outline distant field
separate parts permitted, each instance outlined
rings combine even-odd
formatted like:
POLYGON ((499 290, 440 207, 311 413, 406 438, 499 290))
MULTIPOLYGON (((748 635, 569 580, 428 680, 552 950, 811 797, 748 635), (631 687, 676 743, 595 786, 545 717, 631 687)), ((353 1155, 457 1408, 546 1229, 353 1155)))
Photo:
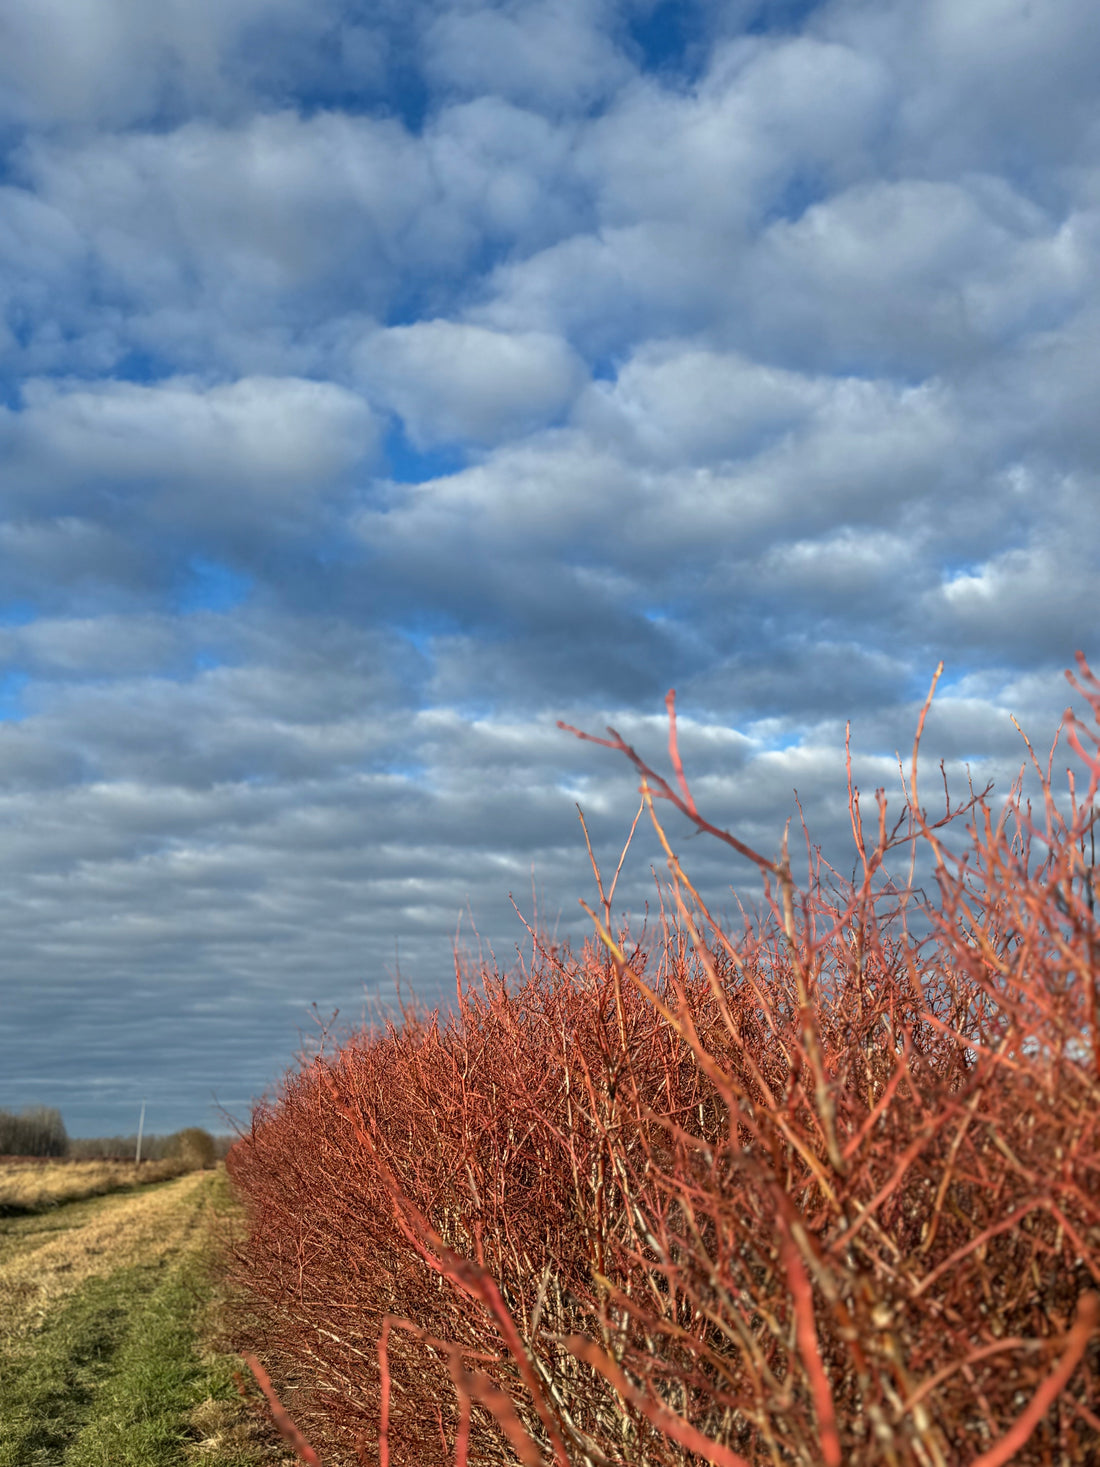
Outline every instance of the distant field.
POLYGON ((207 1274, 210 1217, 234 1206, 223 1171, 194 1172, 137 1190, 61 1203, 47 1212, 0 1217, 0 1467, 178 1467, 201 1463, 211 1467, 271 1467, 291 1461, 262 1414, 242 1401, 232 1379, 241 1362, 212 1347, 216 1302, 207 1274))
POLYGON ((93 1160, 84 1161, 0 1159, 0 1216, 14 1213, 35 1212, 64 1203, 133 1188, 177 1176, 185 1169, 181 1162, 168 1160, 145 1163, 139 1166, 131 1162, 93 1160))

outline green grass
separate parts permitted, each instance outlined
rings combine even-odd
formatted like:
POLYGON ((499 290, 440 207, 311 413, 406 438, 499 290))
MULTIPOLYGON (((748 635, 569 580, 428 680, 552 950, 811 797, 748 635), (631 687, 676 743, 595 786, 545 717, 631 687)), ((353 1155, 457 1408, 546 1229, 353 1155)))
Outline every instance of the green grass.
POLYGON ((90 1278, 49 1319, 30 1347, 0 1361, 0 1467, 181 1467, 201 1460, 213 1467, 247 1467, 284 1458, 266 1431, 246 1420, 232 1378, 236 1358, 205 1352, 199 1343, 212 1291, 204 1267, 203 1225, 197 1211, 210 1199, 225 1205, 225 1180, 215 1177, 182 1205, 196 1210, 195 1244, 154 1261, 137 1262, 104 1278, 90 1278), (205 1435, 207 1447, 196 1450, 205 1435))

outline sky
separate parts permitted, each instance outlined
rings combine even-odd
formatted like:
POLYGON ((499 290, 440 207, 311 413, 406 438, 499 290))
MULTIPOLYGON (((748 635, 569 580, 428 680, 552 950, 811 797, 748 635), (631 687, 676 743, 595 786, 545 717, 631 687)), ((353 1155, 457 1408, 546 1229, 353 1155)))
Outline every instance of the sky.
MULTIPOLYGON (((1100 7, 1081 0, 198 0, 6 0, 0 42, 0 1106, 57 1105, 74 1136, 134 1131, 143 1097, 150 1131, 242 1120, 337 1008, 339 1027, 405 993, 447 1003, 456 939, 508 971, 531 944, 516 912, 580 944, 595 891, 576 808, 584 808, 599 861, 613 869, 637 807, 637 782, 623 758, 558 730, 613 726, 664 769, 667 689, 676 687, 684 755, 703 813, 773 855, 798 791, 812 836, 840 869, 852 865, 843 756, 849 719, 858 782, 891 790, 937 661, 947 664, 924 743, 961 789, 966 765, 1005 792, 1024 752, 1010 715, 1045 749, 1072 694, 1063 676, 1079 648, 1095 659, 1100 470, 1100 7)), ((668 824, 686 867, 721 910, 744 875, 677 816, 668 824)), ((615 904, 640 922, 663 867, 654 833, 639 826, 615 904)))

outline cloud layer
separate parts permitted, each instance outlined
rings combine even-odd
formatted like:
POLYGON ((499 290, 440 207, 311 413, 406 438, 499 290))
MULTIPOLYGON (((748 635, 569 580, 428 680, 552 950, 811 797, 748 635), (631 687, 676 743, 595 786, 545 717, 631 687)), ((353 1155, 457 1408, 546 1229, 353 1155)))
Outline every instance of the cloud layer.
MULTIPOLYGON (((767 851, 776 847, 797 786, 812 831, 842 868, 849 859, 841 753, 849 718, 863 782, 888 785, 938 659, 949 665, 927 738, 958 779, 969 759, 1006 789, 1021 752, 1008 713, 1048 743, 1068 694, 1061 672, 1090 641, 1100 545, 1100 437, 1091 386, 1100 374, 1100 131, 1094 105, 1100 21, 1090 0, 1067 0, 1053 17, 1017 0, 835 0, 713 7, 696 0, 371 0, 221 0, 216 4, 91 0, 76 8, 13 0, 0 53, 0 860, 7 969, 0 1104, 60 1103, 74 1131, 121 1130, 147 1093, 161 1129, 206 1119, 212 1092, 238 1114, 286 1065, 313 1001, 352 1020, 400 975, 430 1003, 446 997, 460 912, 509 966, 537 883, 540 918, 579 938, 591 879, 574 803, 613 862, 637 805, 630 773, 554 725, 615 726, 660 759, 665 691, 675 684, 701 804, 767 851)), ((620 889, 635 914, 652 895, 653 841, 640 840, 620 889)), ((687 850, 720 908, 739 873, 696 841, 687 850)))

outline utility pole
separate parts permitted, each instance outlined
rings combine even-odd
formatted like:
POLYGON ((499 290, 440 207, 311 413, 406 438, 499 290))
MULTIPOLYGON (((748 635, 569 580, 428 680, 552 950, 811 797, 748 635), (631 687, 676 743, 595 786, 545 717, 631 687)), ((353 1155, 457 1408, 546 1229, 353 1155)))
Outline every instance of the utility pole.
POLYGON ((143 1097, 140 1114, 136 1148, 135 1164, 140 1166, 144 1119, 146 1107, 146 1102, 143 1097))

